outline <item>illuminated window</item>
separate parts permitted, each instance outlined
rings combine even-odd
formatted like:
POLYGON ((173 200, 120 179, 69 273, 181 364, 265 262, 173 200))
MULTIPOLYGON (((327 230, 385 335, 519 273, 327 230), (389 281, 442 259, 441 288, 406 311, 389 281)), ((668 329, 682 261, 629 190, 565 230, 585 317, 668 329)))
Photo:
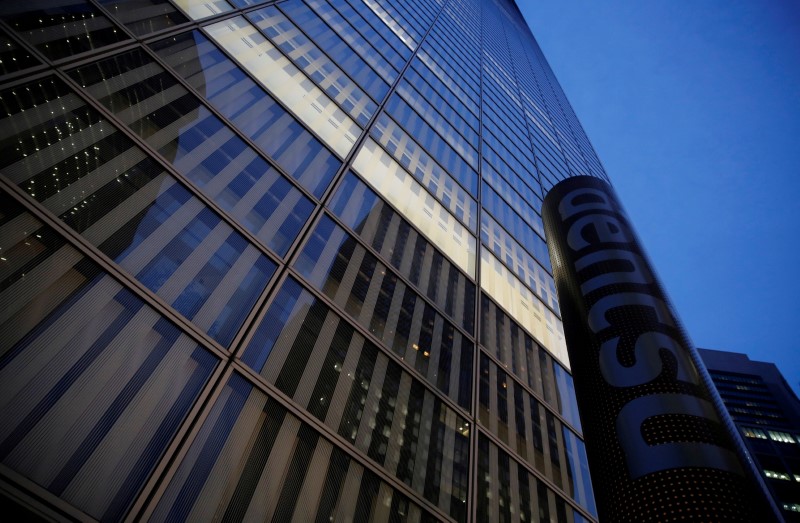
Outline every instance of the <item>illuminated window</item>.
POLYGON ((760 429, 744 427, 743 431, 746 437, 757 439, 767 439, 767 435, 760 429))
POLYGON ((786 473, 772 471, 768 470, 764 470, 765 476, 771 479, 775 479, 789 481, 791 480, 791 477, 786 473))
POLYGON ((786 443, 795 443, 795 441, 790 434, 782 432, 774 431, 768 431, 770 438, 775 441, 786 443))

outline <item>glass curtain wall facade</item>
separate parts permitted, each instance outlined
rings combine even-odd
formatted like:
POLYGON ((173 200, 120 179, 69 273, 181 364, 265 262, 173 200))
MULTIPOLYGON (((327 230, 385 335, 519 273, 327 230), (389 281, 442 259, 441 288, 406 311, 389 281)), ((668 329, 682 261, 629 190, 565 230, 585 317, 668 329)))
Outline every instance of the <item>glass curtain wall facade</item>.
POLYGON ((607 176, 513 0, 33 0, 0 4, 0 487, 3 505, 57 519, 344 521, 595 521, 596 514, 541 215, 542 195, 559 180, 575 175, 607 176))

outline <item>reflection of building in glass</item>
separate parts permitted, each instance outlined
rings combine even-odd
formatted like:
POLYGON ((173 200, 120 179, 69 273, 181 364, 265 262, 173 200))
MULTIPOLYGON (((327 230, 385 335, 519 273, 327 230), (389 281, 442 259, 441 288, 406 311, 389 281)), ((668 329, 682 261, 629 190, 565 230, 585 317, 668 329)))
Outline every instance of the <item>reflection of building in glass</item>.
POLYGON ((594 521, 596 514, 540 211, 543 194, 559 180, 578 174, 606 175, 515 5, 509 0, 229 0, 56 0, 0 3, 0 445, 0 489, 4 505, 58 519, 239 520, 594 521))
POLYGON ((751 360, 744 354, 705 349, 699 349, 700 354, 734 422, 741 432, 757 467, 761 471, 775 501, 787 521, 800 521, 800 401, 774 364, 751 360))

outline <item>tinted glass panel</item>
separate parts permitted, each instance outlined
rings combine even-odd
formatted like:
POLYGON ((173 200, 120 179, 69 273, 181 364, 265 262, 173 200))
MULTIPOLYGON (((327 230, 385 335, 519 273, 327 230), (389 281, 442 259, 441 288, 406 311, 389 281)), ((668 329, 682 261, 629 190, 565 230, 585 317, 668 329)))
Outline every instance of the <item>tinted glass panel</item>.
POLYGON ((288 16, 345 70, 364 89, 377 101, 382 101, 388 89, 388 84, 394 81, 398 71, 393 67, 343 18, 334 7, 324 0, 309 0, 308 5, 299 1, 284 2, 280 7, 288 16))
POLYGON ((191 194, 188 190, 60 82, 53 79, 45 79, 38 82, 4 91, 0 95, 9 115, 1 121, 6 137, 0 141, 0 166, 5 177, 20 187, 176 309, 223 345, 230 343, 277 266, 191 194))
POLYGON ((156 507, 151 521, 185 521, 206 520, 213 514, 222 521, 373 521, 428 522, 436 519, 360 464, 289 412, 276 401, 254 387, 238 374, 234 374, 223 389, 156 507))
POLYGON ((553 363, 554 369, 554 375, 558 397, 559 411, 564 418, 579 432, 582 430, 575 394, 573 378, 561 365, 554 361, 553 363))
POLYGON ((431 194, 424 190, 414 178, 373 141, 369 140, 360 150, 353 163, 354 170, 370 183, 378 192, 431 240, 437 244, 461 269, 474 278, 475 274, 476 237, 441 204, 431 194))
POLYGON ((15 2, 8 1, 0 3, 0 15, 19 35, 49 58, 54 60, 74 55, 126 40, 128 36, 117 27, 96 8, 84 0, 53 0, 45 3, 15 2))
POLYGON ((555 313, 559 313, 555 284, 552 276, 524 249, 518 244, 510 234, 501 227, 488 214, 483 213, 481 223, 481 239, 485 248, 489 248, 497 259, 503 262, 529 289, 533 290, 537 297, 555 313))
POLYGON ((472 362, 472 344, 453 325, 390 272, 381 262, 326 218, 318 224, 295 264, 297 270, 410 365, 426 377, 428 381, 466 409, 469 405, 472 362))
POLYGON ((370 116, 375 112, 377 106, 362 89, 304 34, 274 6, 248 13, 248 18, 279 48, 292 60, 293 64, 299 68, 333 99, 363 127, 367 124, 370 116))
POLYGON ((575 523, 575 510, 562 498, 513 459, 485 436, 479 436, 478 452, 477 512, 479 521, 514 521, 518 519, 524 521, 537 521, 557 523, 575 523))
POLYGON ((102 4, 109 10, 111 14, 137 35, 143 35, 187 22, 189 20, 166 0, 101 0, 102 4))
POLYGON ((481 288, 506 310, 518 323, 526 329, 568 369, 569 361, 564 334, 563 325, 557 316, 548 308, 504 265, 487 250, 481 250, 481 288))
POLYGON ((477 203, 471 196, 477 192, 477 179, 468 172, 458 172, 453 177, 431 158, 409 135, 383 112, 378 118, 371 130, 372 137, 424 186, 455 216, 472 230, 476 231, 477 213, 477 203))
POLYGON ((284 254, 314 207, 311 201, 260 157, 171 76, 141 51, 137 50, 77 70, 73 74, 99 101, 109 108, 176 167, 270 247, 280 254, 284 254))
POLYGON ((41 64, 40 62, 24 49, 15 42, 9 36, 4 30, 0 29, 0 75, 12 73, 41 64))
POLYGON ((581 506, 597 518, 597 515, 585 447, 584 443, 573 433, 567 427, 563 427, 564 440, 568 465, 567 473, 568 477, 565 488, 581 506))
POLYGON ((422 384, 365 338, 321 301, 289 279, 278 293, 245 351, 242 359, 293 399, 388 471, 459 520, 464 520, 466 512, 469 428, 467 420, 448 407, 422 384))
POLYGON ((302 2, 286 2, 281 5, 283 12, 327 54, 340 67, 363 89, 377 102, 382 101, 389 89, 389 85, 370 64, 371 55, 364 56, 356 53, 353 48, 302 2))
POLYGON ((542 397, 554 408, 558 408, 555 390, 555 383, 552 371, 552 357, 533 340, 530 335, 506 314, 486 295, 481 294, 481 343, 513 373, 542 397))
POLYGON ((355 176, 348 174, 329 204, 334 212, 366 242, 375 249, 429 298, 438 305, 471 335, 474 329, 475 285, 461 271, 404 219, 355 176))
POLYGON ((300 120, 320 137, 323 142, 343 158, 347 156, 361 132, 361 128, 343 111, 300 70, 296 67, 255 27, 242 17, 236 17, 205 27, 206 31, 217 44, 226 51, 291 111, 300 120))
POLYGON ((159 54, 196 90, 281 167, 317 197, 321 196, 340 165, 339 160, 260 86, 204 36, 197 31, 165 40, 154 45, 159 54))
POLYGON ((494 227, 499 224, 522 246, 535 257, 537 261, 547 269, 552 271, 546 244, 543 238, 504 201, 494 192, 488 184, 483 183, 482 201, 484 209, 489 212, 496 221, 489 222, 488 231, 490 235, 501 235, 501 232, 495 232, 494 227))
POLYGON ((82 255, 0 191, 0 247, 4 256, 0 276, 0 398, 0 460, 6 466, 98 519, 121 520, 168 445, 219 361, 82 255))
POLYGON ((231 11, 232 7, 224 0, 171 0, 188 14, 193 20, 197 20, 221 13, 231 11))

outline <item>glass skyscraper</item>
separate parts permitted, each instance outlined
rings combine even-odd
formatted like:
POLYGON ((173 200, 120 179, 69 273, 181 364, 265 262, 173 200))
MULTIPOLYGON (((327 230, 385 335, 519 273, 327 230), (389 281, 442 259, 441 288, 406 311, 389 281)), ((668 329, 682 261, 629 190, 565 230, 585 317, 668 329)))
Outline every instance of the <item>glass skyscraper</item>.
POLYGON ((4 512, 79 520, 459 521, 595 522, 596 514, 542 219, 542 197, 556 182, 574 175, 607 176, 513 0, 29 0, 0 3, 0 496, 4 512))

